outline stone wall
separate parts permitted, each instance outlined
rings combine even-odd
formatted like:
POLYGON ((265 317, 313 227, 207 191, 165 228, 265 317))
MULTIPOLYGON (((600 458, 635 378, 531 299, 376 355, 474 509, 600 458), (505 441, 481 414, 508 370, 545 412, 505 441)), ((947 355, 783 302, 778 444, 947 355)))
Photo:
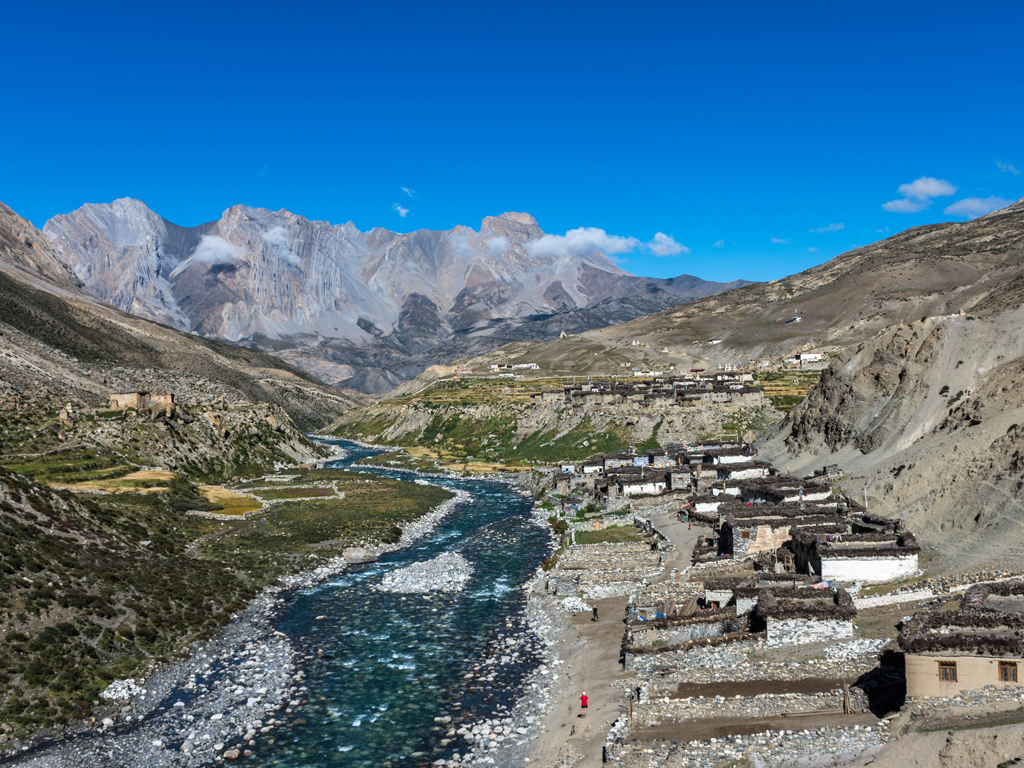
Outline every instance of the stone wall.
POLYGON ((767 623, 768 646, 793 645, 829 641, 853 636, 854 630, 853 621, 832 619, 824 620, 790 619, 781 619, 768 618, 767 623))
MULTIPOLYGON (((678 699, 655 699, 648 705, 634 709, 633 728, 668 722, 692 722, 696 720, 745 717, 750 718, 778 717, 786 713, 807 712, 819 710, 842 710, 844 695, 840 688, 827 693, 805 694, 766 694, 754 697, 738 698, 709 697, 678 699)), ((867 696, 860 688, 850 688, 850 703, 853 710, 868 710, 867 696)))
POLYGON ((858 558, 825 558, 821 559, 820 575, 823 580, 834 580, 842 582, 851 582, 874 583, 893 581, 911 577, 918 569, 918 554, 903 555, 905 556, 858 558))

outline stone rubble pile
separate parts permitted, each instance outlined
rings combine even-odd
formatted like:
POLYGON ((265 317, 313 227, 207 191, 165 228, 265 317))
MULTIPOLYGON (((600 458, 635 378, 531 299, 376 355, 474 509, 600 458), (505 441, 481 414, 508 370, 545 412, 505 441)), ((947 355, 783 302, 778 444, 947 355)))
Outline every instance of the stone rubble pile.
POLYGON ((100 694, 101 698, 111 700, 127 700, 146 693, 139 683, 144 683, 144 680, 138 680, 134 679, 117 680, 112 683, 100 694))
POLYGON ((826 657, 831 661, 850 659, 875 654, 883 647, 890 642, 887 638, 866 638, 829 646, 826 650, 826 657))
POLYGON ((571 596, 561 601, 561 605, 562 609, 568 612, 590 612, 592 608, 589 604, 580 598, 575 596, 571 596))
POLYGON ((385 575, 375 589, 386 592, 409 594, 420 594, 435 591, 454 592, 461 591, 472 576, 473 566, 459 553, 444 553, 428 561, 417 563, 385 575))

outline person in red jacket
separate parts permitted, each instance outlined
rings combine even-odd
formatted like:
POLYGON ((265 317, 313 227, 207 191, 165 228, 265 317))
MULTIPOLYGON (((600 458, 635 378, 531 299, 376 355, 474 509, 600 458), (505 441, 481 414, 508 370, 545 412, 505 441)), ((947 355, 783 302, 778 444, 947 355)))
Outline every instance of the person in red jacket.
POLYGON ((581 717, 586 717, 588 705, 588 698, 585 692, 581 695, 581 717))

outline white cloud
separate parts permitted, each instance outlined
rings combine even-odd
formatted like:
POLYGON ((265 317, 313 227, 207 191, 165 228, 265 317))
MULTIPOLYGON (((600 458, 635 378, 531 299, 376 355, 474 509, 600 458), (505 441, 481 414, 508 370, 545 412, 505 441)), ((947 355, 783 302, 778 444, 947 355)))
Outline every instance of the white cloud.
POLYGON ((999 197, 991 196, 987 198, 968 197, 947 206, 944 210, 945 214, 973 219, 1012 204, 1013 201, 999 197))
POLYGON ((602 229, 593 227, 581 227, 567 232, 564 236, 547 234, 538 239, 526 243, 525 248, 532 256, 547 257, 566 255, 581 257, 599 250, 609 256, 634 250, 641 244, 635 238, 610 235, 602 229))
POLYGON ((1022 172, 1011 164, 1000 161, 997 161, 996 164, 999 169, 1003 172, 1010 173, 1014 175, 1018 175, 1022 172))
POLYGON ((679 243, 671 236, 658 231, 653 239, 647 244, 648 249, 657 257, 672 256, 682 254, 688 254, 691 250, 684 245, 679 243))
POLYGON ((845 227, 844 223, 841 222, 837 223, 829 223, 827 226, 811 229, 810 232, 815 233, 836 232, 844 229, 845 227))
POLYGON ((769 240, 774 244, 790 244, 791 240, 788 238, 781 238, 773 237, 769 240))
POLYGON ((501 234, 488 239, 485 244, 492 255, 496 256, 500 255, 506 251, 511 247, 511 243, 509 239, 501 234))
POLYGON ((205 264, 231 263, 239 257, 239 250, 235 245, 218 236, 212 235, 203 235, 196 249, 191 256, 191 260, 205 264))
POLYGON ((815 247, 808 247, 808 251, 811 252, 815 252, 819 249, 815 247))
POLYGON ((451 245, 457 253, 463 256, 469 256, 473 254, 475 250, 469 241, 467 237, 460 235, 455 235, 450 238, 451 245))
POLYGON ((411 198, 415 196, 416 192, 413 190, 407 187, 402 187, 401 190, 411 198))
POLYGON ((725 240, 719 240, 713 244, 713 247, 719 248, 723 248, 725 244, 725 240))
POLYGON ((883 210, 890 212, 903 213, 915 213, 923 210, 930 206, 930 201, 925 201, 904 198, 885 202, 882 206, 883 210))
POLYGON ((890 212, 903 213, 915 213, 924 210, 930 206, 930 201, 924 201, 904 198, 886 202, 882 206, 883 210, 890 212))
POLYGON ((897 189, 903 198, 890 201, 882 204, 882 208, 888 212, 905 213, 915 213, 930 207, 932 198, 953 195, 957 191, 957 187, 949 182, 931 177, 922 177, 912 182, 903 184, 897 189))
POLYGON ((282 259, 291 265, 297 267, 301 266, 301 260, 290 248, 288 244, 288 232, 284 227, 279 225, 264 233, 263 236, 264 241, 273 248, 282 259))
POLYGON ((400 204, 396 203, 391 207, 398 213, 399 217, 405 218, 409 211, 409 209, 402 207, 400 204))
POLYGON ((931 177, 921 177, 913 182, 900 185, 897 191, 905 197, 924 200, 936 197, 954 195, 958 187, 949 182, 931 177))

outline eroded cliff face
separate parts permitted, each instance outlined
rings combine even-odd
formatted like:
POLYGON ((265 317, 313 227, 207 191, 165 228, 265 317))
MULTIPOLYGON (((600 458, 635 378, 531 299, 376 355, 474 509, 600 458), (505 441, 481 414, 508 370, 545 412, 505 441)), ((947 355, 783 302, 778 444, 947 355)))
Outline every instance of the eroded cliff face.
POLYGON ((48 221, 44 229, 59 258, 68 264, 89 291, 123 311, 208 337, 250 344, 273 353, 288 353, 288 359, 335 384, 344 384, 370 391, 384 391, 416 375, 430 364, 482 353, 511 340, 556 338, 562 330, 578 331, 628 319, 747 283, 720 284, 685 276, 669 280, 636 277, 621 270, 596 249, 579 255, 532 247, 545 235, 529 214, 509 213, 484 219, 478 232, 463 225, 447 231, 422 230, 403 235, 379 228, 363 234, 354 225, 312 221, 291 213, 234 205, 217 221, 186 229, 166 221, 137 200, 121 199, 109 204, 91 204, 48 221), (571 313, 561 325, 550 318, 571 313))
POLYGON ((843 491, 859 499, 866 488, 870 507, 887 515, 902 514, 934 557, 933 567, 944 570, 1011 563, 1024 552, 1024 457, 1024 328, 1024 308, 1019 307, 982 320, 959 315, 931 318, 890 328, 833 363, 814 390, 763 440, 762 455, 778 464, 790 464, 796 472, 836 462, 849 474, 842 482, 843 491))
POLYGON ((77 288, 79 282, 69 267, 55 256, 45 237, 29 222, 0 201, 0 255, 6 259, 8 264, 16 266, 48 279, 59 285, 77 288))

